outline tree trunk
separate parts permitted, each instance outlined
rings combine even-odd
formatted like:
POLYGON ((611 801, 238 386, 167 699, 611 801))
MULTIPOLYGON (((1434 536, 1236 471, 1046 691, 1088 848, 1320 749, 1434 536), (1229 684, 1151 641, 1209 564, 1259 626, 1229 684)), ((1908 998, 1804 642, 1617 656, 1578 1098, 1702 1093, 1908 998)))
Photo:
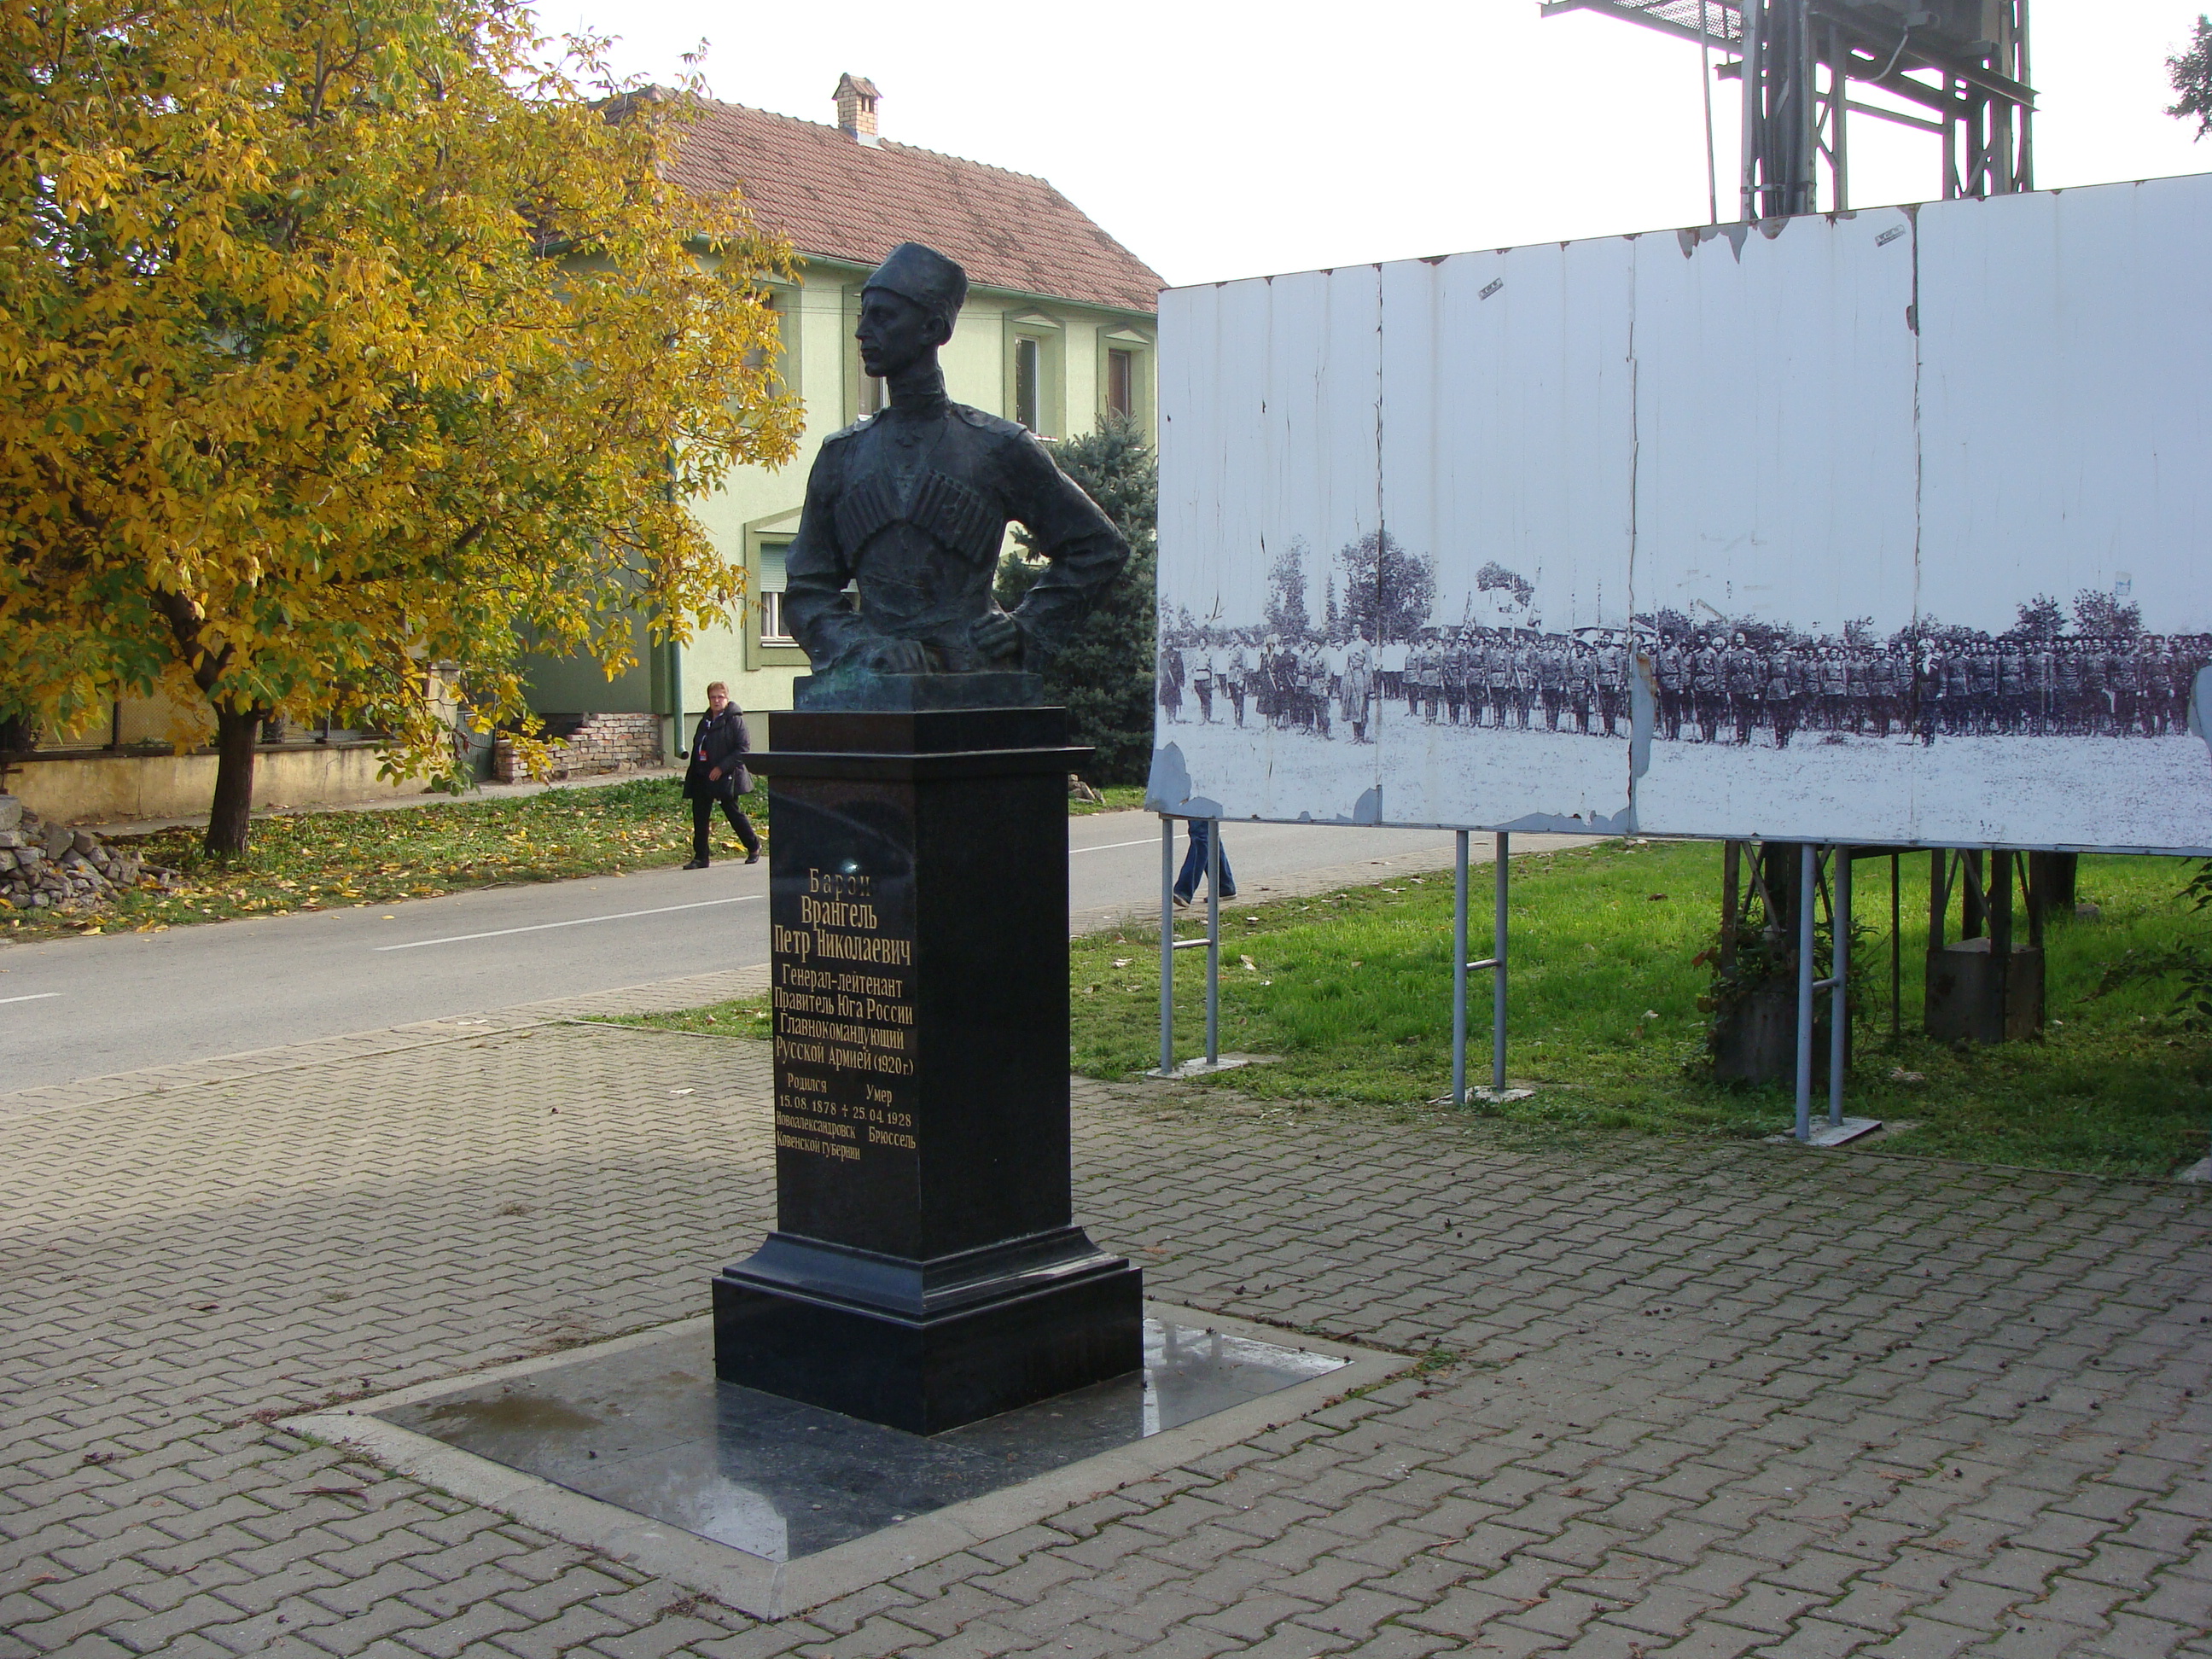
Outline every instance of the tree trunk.
POLYGON ((204 848, 211 855, 222 857, 241 855, 247 848, 257 746, 263 715, 258 710, 240 711, 217 708, 219 768, 204 848))

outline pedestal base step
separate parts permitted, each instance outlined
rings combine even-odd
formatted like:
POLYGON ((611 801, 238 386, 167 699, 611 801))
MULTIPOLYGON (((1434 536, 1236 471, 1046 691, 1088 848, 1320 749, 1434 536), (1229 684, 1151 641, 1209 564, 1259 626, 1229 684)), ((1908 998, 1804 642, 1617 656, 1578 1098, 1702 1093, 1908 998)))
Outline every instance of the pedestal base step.
POLYGON ((948 1273, 776 1234, 752 1261, 724 1270, 712 1284, 716 1371, 719 1379, 915 1433, 933 1434, 1138 1370, 1143 1356, 1141 1270, 1101 1252, 1074 1230, 1042 1249, 990 1252, 1000 1272, 980 1278, 969 1262, 948 1273))

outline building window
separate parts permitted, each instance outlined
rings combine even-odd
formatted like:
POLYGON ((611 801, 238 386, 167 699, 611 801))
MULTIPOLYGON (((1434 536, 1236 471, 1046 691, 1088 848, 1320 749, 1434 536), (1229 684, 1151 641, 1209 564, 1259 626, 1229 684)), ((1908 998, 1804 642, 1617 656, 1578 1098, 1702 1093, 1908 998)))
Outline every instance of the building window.
POLYGON ((786 559, 789 542, 763 543, 760 552, 757 597, 760 622, 760 636, 763 645, 795 645, 785 618, 786 559))
POLYGON ((1015 420, 1033 432, 1040 430, 1042 374, 1042 343, 1034 337, 1018 337, 1015 344, 1015 420))
POLYGON ((1113 349, 1108 351, 1107 404, 1109 412, 1122 417, 1133 416, 1135 410, 1135 353, 1127 349, 1113 349))

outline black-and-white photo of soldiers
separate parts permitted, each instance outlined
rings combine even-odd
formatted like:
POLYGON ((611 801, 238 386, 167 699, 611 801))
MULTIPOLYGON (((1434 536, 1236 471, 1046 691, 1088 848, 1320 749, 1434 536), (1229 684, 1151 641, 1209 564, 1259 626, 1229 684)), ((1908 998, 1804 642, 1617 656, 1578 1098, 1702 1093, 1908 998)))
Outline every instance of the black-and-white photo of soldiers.
POLYGON ((1248 709, 1270 730, 1371 744, 1397 715, 1440 731, 1616 738, 1629 736, 1637 676, 1652 693, 1650 737, 1660 742, 1782 748, 1820 743, 2154 738, 2189 734, 2196 678, 2212 660, 2212 635, 1984 635, 1959 627, 1871 638, 1862 629, 1839 639, 1748 621, 1722 627, 1656 626, 1642 618, 1634 628, 1551 630, 1534 625, 1425 626, 1411 638, 1382 644, 1347 635, 1186 625, 1159 643, 1157 697, 1165 724, 1244 725, 1248 709), (1396 653, 1395 683, 1380 665, 1396 653))

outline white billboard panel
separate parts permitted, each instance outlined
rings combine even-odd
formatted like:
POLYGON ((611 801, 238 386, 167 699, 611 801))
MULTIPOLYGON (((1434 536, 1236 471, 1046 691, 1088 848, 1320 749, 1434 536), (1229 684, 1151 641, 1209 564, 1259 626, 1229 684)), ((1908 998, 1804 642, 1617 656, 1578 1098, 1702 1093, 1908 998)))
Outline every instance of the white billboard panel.
MULTIPOLYGON (((1653 712, 1649 763, 1636 781, 1637 823, 1679 825, 1667 833, 1761 836, 1784 839, 1911 839, 1879 831, 1911 822, 1918 764, 1905 743, 1800 741, 1779 746, 1781 697, 1768 697, 1772 676, 1743 620, 1788 629, 1822 647, 1846 643, 1846 629, 1885 641, 1910 627, 1914 613, 1916 517, 1914 246, 1911 214, 1891 208, 1845 217, 1781 221, 1771 235, 1746 228, 1638 239, 1635 303, 1638 395, 1635 606, 1655 623, 1650 648, 1662 696, 1653 712)), ((1820 673, 1833 658, 1808 654, 1797 668, 1820 673)))
MULTIPOLYGON (((1468 728, 1449 724, 1452 697, 1440 695, 1442 725, 1395 699, 1380 719, 1383 810, 1391 819, 1547 828, 1619 827, 1629 806, 1627 698, 1617 695, 1613 738, 1559 731, 1540 696, 1523 710, 1513 695, 1512 641, 1628 625, 1633 477, 1632 242, 1613 239, 1392 264, 1382 268, 1383 411, 1381 460, 1384 525, 1399 569, 1376 572, 1378 597, 1403 598, 1406 568, 1419 561, 1433 574, 1433 597, 1422 622, 1480 629, 1498 648, 1431 665, 1444 694, 1455 671, 1462 720, 1477 702, 1500 709, 1504 722, 1473 745, 1468 728)), ((1378 605, 1393 634, 1412 630, 1414 617, 1378 605)))
POLYGON ((1932 844, 2212 850, 2212 772, 2195 690, 2211 652, 2212 318, 2196 290, 2212 258, 2212 176, 1474 254, 1168 293, 1163 302, 1162 661, 1184 689, 1160 708, 1153 805, 1224 816, 1932 844))
POLYGON ((1231 283, 1187 291, 1188 302, 1162 316, 1162 404, 1175 407, 1178 442, 1161 447, 1161 541, 1188 550, 1174 584, 1162 586, 1161 721, 1176 734, 1155 761, 1156 781, 1201 813, 1213 787, 1233 791, 1237 817, 1376 822, 1374 750, 1366 744, 1326 750, 1309 742, 1295 718, 1329 677, 1322 640, 1328 621, 1323 582, 1330 551, 1378 529, 1379 275, 1374 266, 1231 283))
POLYGON ((1918 838, 2079 846, 2201 848, 2212 842, 2212 766, 2189 728, 2191 690, 2212 628, 2212 315, 2202 295, 2212 250, 2212 179, 2193 177, 1943 204, 1920 214, 1923 558, 1918 601, 1924 620, 1996 634, 2013 623, 2018 603, 2048 595, 2071 612, 2084 592, 2138 611, 2142 634, 2168 648, 2069 625, 2078 641, 2053 665, 2052 726, 2082 736, 2072 743, 1937 742, 1927 757, 1945 797, 1926 802, 1918 838))

